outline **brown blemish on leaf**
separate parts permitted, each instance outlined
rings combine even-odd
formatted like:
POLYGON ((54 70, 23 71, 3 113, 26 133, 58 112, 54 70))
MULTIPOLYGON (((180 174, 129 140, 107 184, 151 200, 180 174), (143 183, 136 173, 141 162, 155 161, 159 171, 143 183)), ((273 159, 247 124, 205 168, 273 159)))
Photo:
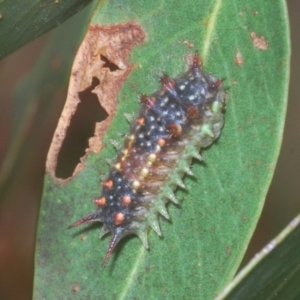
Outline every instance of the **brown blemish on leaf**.
POLYGON ((75 292, 79 292, 80 290, 80 289, 79 285, 73 285, 72 287, 72 291, 75 292))
POLYGON ((238 50, 235 55, 235 61, 236 65, 241 66, 242 66, 244 62, 243 58, 242 53, 238 50))
POLYGON ((252 39, 253 43, 253 45, 256 49, 261 50, 262 50, 266 51, 268 48, 268 43, 264 36, 259 36, 254 32, 253 31, 250 35, 252 39))
POLYGON ((124 82, 134 66, 127 60, 133 47, 145 40, 145 34, 140 25, 134 22, 129 22, 121 24, 108 26, 93 25, 89 27, 86 35, 76 55, 71 72, 67 99, 56 129, 54 135, 48 154, 46 165, 46 172, 50 173, 55 179, 55 172, 58 155, 64 141, 68 127, 80 101, 79 93, 91 86, 93 77, 99 78, 100 83, 92 92, 96 94, 101 105, 106 111, 108 116, 103 122, 96 123, 94 136, 89 141, 89 147, 86 151, 86 155, 82 157, 73 174, 74 177, 84 166, 84 160, 87 154, 91 151, 98 153, 102 147, 102 139, 104 134, 109 126, 116 111, 117 105, 117 97, 124 82), (102 56, 119 68, 113 71, 104 65, 108 63, 100 58, 102 56))
POLYGON ((183 43, 186 47, 190 49, 194 48, 194 43, 193 43, 188 40, 184 40, 183 43))
POLYGON ((81 235, 80 238, 81 241, 85 241, 87 237, 85 236, 87 235, 81 235))

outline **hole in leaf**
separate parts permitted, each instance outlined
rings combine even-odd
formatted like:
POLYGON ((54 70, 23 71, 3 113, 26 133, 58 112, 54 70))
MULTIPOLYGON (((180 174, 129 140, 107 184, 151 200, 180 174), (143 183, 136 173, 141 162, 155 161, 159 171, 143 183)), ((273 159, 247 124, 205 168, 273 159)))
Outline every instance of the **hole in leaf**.
POLYGON ((104 62, 103 68, 107 68, 112 72, 117 71, 115 70, 120 70, 120 68, 115 64, 108 60, 108 58, 103 55, 100 55, 101 60, 104 62))
POLYGON ((94 135, 95 123, 105 120, 109 114, 100 106, 97 96, 91 92, 100 82, 97 78, 93 78, 91 86, 82 92, 79 93, 79 97, 81 101, 78 105, 75 113, 72 118, 58 156, 56 171, 56 177, 65 179, 71 177, 77 165, 80 161, 80 157, 83 157, 88 146, 88 140, 94 135))

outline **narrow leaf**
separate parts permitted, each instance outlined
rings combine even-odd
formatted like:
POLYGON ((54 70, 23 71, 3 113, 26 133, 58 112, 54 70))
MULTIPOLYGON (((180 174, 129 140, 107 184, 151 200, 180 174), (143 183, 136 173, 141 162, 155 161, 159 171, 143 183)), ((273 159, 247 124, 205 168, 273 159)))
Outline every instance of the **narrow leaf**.
POLYGON ((234 279, 215 300, 228 299, 226 300, 250 299, 261 300, 270 299, 298 299, 300 294, 300 287, 299 283, 300 277, 300 259, 299 255, 300 239, 300 216, 297 216, 276 238, 271 241, 263 248, 261 252, 256 254, 254 258, 250 261, 248 265, 243 268, 234 279))
POLYGON ((59 25, 92 1, 90 0, 44 0, 40 1, 24 0, 18 0, 10 1, 4 0, 0 2, 0 59, 1 59, 10 54, 47 31, 59 25))
MULTIPOLYGON (((95 11, 90 28, 117 26, 126 27, 134 21, 146 33, 146 39, 127 54, 134 67, 122 85, 118 95, 116 112, 101 142, 101 153, 87 152, 80 169, 68 180, 63 181, 54 177, 54 173, 46 175, 44 193, 38 232, 35 281, 35 298, 122 299, 161 299, 165 298, 192 299, 211 299, 220 292, 233 276, 241 260, 260 214, 276 163, 282 136, 286 105, 290 55, 286 8, 284 1, 270 2, 252 1, 234 4, 230 1, 175 1, 133 1, 109 1, 95 11), (171 222, 160 218, 161 239, 151 230, 149 236, 150 251, 146 250, 137 237, 130 237, 120 242, 106 269, 101 266, 109 238, 98 239, 99 225, 93 225, 69 231, 65 230, 72 222, 94 210, 91 200, 101 194, 100 177, 105 176, 108 170, 106 159, 115 157, 116 153, 109 140, 119 140, 122 133, 128 131, 129 125, 123 114, 138 112, 137 94, 150 94, 159 88, 158 75, 163 72, 175 77, 185 70, 188 58, 197 48, 203 61, 204 70, 224 79, 228 92, 227 109, 225 115, 225 126, 219 140, 203 153, 205 163, 196 162, 192 165, 195 178, 186 177, 184 181, 188 191, 178 190, 176 194, 181 206, 168 205, 171 222)), ((104 55, 99 49, 94 55, 104 55)), ((116 60, 111 60, 121 69, 116 60)), ((106 81, 100 78, 100 85, 106 81)), ((99 103, 104 100, 99 96, 99 103)))

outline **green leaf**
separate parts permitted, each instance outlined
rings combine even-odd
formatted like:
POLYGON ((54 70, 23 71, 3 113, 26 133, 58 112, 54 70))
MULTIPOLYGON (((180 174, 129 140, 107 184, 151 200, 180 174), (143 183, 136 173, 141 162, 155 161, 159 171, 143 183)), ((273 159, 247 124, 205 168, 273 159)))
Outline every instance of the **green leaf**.
POLYGON ((298 299, 300 294, 300 287, 299 283, 300 275, 300 259, 299 255, 300 239, 300 215, 298 215, 279 235, 265 246, 260 253, 256 254, 246 267, 242 269, 234 279, 219 296, 216 300, 227 299, 227 300, 242 299, 248 300, 249 299, 261 300, 270 299, 285 299, 287 300, 298 299))
POLYGON ((147 34, 147 41, 135 48, 130 58, 136 67, 124 84, 118 98, 118 110, 104 139, 104 146, 100 154, 89 153, 83 170, 70 180, 63 183, 56 182, 50 174, 46 175, 44 192, 38 230, 34 298, 123 299, 212 299, 230 280, 236 271, 258 220, 276 163, 281 143, 286 106, 290 54, 286 7, 284 1, 270 2, 252 1, 234 4, 230 1, 164 1, 132 1, 107 2, 97 10, 92 19, 92 24, 112 24, 134 20, 140 24, 147 34), (138 107, 136 91, 148 95, 159 88, 157 76, 162 71, 174 77, 186 70, 186 55, 194 53, 195 49, 199 50, 206 71, 226 80, 225 85, 228 89, 227 109, 225 115, 225 126, 219 140, 203 153, 205 163, 193 163, 193 170, 197 179, 186 177, 187 192, 177 191, 181 206, 168 205, 171 222, 160 219, 163 239, 150 230, 150 251, 145 250, 137 237, 130 237, 120 242, 106 269, 101 266, 109 238, 98 239, 99 226, 95 225, 71 231, 66 230, 68 225, 94 209, 90 201, 101 192, 99 175, 107 174, 108 168, 105 160, 117 156, 108 139, 119 139, 119 133, 128 131, 129 126, 123 116, 124 112, 137 112, 138 107))
POLYGON ((1 59, 15 51, 27 43, 53 28, 59 25, 92 1, 90 0, 44 0, 40 1, 24 0, 16 0, 12 1, 6 0, 0 0, 0 59, 1 59))

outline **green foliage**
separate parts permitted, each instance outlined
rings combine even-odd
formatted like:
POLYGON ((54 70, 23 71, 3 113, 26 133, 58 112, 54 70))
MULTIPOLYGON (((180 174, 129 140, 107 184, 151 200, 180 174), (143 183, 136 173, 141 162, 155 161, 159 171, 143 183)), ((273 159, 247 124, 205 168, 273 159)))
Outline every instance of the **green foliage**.
POLYGON ((300 272, 299 268, 300 264, 299 252, 300 242, 300 215, 298 215, 288 226, 259 253, 255 256, 245 268, 237 275, 235 279, 224 291, 218 300, 225 299, 230 300, 249 299, 261 300, 270 299, 284 299, 286 300, 299 299, 300 293, 300 288, 299 284, 300 272))
POLYGON ((9 0, 2 0, 0 3, 0 59, 3 58, 32 40, 51 29, 59 25, 81 9, 86 5, 92 1, 90 0, 44 0, 40 1, 24 0, 14 0, 13 2, 9 0))
MULTIPOLYGON (((57 184, 47 173, 38 229, 34 295, 34 299, 133 299, 212 299, 232 278, 240 262, 256 224, 273 174, 281 142, 286 106, 289 69, 289 40, 286 9, 284 1, 272 2, 251 1, 234 4, 230 1, 176 1, 132 1, 112 1, 98 7, 92 19, 92 24, 109 24, 134 20, 140 23, 147 35, 147 42, 135 48, 130 58, 136 67, 124 85, 119 96, 118 111, 104 139, 104 148, 100 154, 90 154, 85 162, 85 167, 76 177, 64 184, 57 184), (193 168, 196 178, 185 177, 186 191, 177 191, 181 206, 168 205, 172 222, 160 220, 163 238, 159 238, 151 231, 149 235, 151 251, 145 250, 137 237, 129 237, 120 243, 106 268, 101 266, 109 238, 98 239, 99 225, 94 225, 67 231, 66 226, 94 209, 90 200, 100 194, 100 175, 106 174, 108 169, 105 159, 117 156, 108 139, 118 139, 119 132, 127 132, 129 127, 123 116, 123 112, 136 112, 138 108, 136 91, 147 94, 158 89, 157 75, 163 71, 174 77, 186 69, 186 54, 193 53, 195 49, 199 50, 206 71, 226 80, 225 85, 228 89, 227 110, 225 114, 225 126, 219 140, 203 153, 205 163, 194 163, 193 168), (267 50, 258 50, 253 44, 251 32, 264 37, 268 42, 267 50), (243 62, 240 66, 234 61, 238 52, 243 56, 243 62), (186 48, 188 43, 195 44, 192 49, 186 48)), ((41 62, 40 68, 35 70, 35 77, 43 73, 48 67, 41 62)), ((61 43, 61 53, 68 54, 68 45, 61 43)))

